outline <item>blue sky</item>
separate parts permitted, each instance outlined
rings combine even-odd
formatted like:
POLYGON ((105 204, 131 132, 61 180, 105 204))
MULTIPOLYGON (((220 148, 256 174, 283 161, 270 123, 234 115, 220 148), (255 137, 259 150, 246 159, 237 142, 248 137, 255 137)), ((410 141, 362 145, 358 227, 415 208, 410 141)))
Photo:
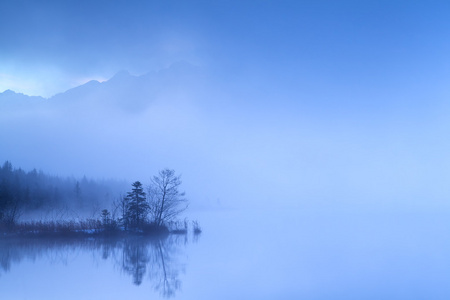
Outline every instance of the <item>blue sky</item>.
MULTIPOLYGON (((450 30, 450 3, 442 1, 260 1, 9 1, 2 3, 0 19, 0 91, 9 89, 31 95, 51 96, 92 79, 106 80, 122 69, 137 75, 165 68, 178 61, 187 61, 202 68, 207 76, 207 84, 198 107, 171 108, 181 117, 185 113, 183 124, 175 124, 171 136, 182 141, 177 145, 187 152, 169 155, 164 147, 154 150, 162 162, 177 162, 194 183, 201 183, 202 174, 215 174, 217 178, 211 189, 221 185, 241 185, 241 195, 253 196, 255 188, 264 187, 259 196, 269 201, 282 189, 293 199, 309 197, 348 198, 400 199, 407 202, 412 198, 424 202, 427 195, 442 204, 449 197, 450 165, 447 161, 450 145, 446 138, 449 133, 450 30), (254 188, 245 188, 246 182, 254 188)), ((12 145, 9 151, 18 157, 13 163, 25 166, 12 145)), ((226 191, 230 200, 240 192, 226 191)), ((61 161, 53 161, 53 167, 61 166, 61 161)), ((112 128, 123 126, 110 121, 112 128)), ((30 166, 31 155, 24 154, 30 166)), ((103 166, 112 172, 114 165, 103 166)), ((173 141, 167 137, 168 148, 173 141)), ((81 167, 80 162, 68 162, 81 167)), ((92 176, 107 176, 93 172, 92 176)), ((67 151, 62 144, 60 153, 67 151)))
MULTIPOLYGON (((47 96, 63 91, 89 79, 107 79, 117 72, 125 69, 137 75, 165 67, 178 60, 185 60, 210 68, 217 80, 249 81, 249 88, 268 88, 268 92, 279 93, 281 89, 286 98, 311 97, 324 101, 337 95, 341 103, 358 104, 354 98, 369 94, 368 106, 385 98, 387 93, 418 93, 439 92, 448 78, 450 43, 447 38, 450 30, 449 4, 443 1, 41 1, 8 1, 2 4, 0 60, 0 90, 11 89, 29 94, 47 96)), ((400 94, 396 101, 402 101, 400 94)))

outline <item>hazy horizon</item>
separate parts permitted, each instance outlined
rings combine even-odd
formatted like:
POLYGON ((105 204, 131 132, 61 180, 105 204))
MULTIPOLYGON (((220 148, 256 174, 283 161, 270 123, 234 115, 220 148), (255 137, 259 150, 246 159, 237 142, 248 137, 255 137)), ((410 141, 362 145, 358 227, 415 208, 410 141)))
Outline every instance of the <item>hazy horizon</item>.
POLYGON ((0 32, 5 42, 0 47, 0 89, 53 98, 44 106, 25 106, 13 108, 4 102, 0 114, 0 158, 25 169, 36 168, 55 174, 145 181, 162 168, 170 167, 183 175, 186 190, 195 200, 227 203, 234 207, 269 206, 273 201, 288 206, 350 207, 448 209, 450 170, 448 155, 450 144, 445 138, 449 129, 448 50, 447 38, 450 28, 446 15, 450 8, 446 3, 328 1, 236 2, 169 1, 93 2, 24 1, 4 3, 4 17, 0 21, 0 32), (116 75, 122 69, 136 76, 116 75), (182 68, 170 68, 178 62, 185 62, 182 68), (73 89, 90 80, 102 80, 73 89))

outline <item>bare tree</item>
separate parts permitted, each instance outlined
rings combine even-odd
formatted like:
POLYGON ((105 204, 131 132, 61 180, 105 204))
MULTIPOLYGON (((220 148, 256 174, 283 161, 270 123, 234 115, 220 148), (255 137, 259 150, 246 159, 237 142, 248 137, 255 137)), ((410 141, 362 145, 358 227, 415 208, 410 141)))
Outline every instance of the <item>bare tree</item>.
POLYGON ((120 194, 118 198, 112 202, 112 208, 111 219, 116 220, 126 228, 127 224, 126 212, 128 198, 121 195, 120 194))
POLYGON ((187 208, 187 201, 184 197, 185 193, 179 191, 179 187, 181 184, 180 176, 176 176, 174 170, 164 169, 159 172, 158 176, 154 176, 148 189, 148 195, 150 207, 149 215, 151 219, 156 225, 160 226, 172 220, 187 208))
POLYGON ((110 225, 112 220, 111 218, 111 214, 107 209, 103 209, 101 213, 102 222, 103 226, 108 226, 110 225))

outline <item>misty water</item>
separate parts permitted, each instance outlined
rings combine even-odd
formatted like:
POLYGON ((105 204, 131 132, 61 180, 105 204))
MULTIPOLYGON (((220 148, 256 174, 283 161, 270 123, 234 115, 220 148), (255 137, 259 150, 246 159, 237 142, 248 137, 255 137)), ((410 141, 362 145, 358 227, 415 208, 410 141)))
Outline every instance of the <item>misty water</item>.
POLYGON ((138 237, 118 238, 1 240, 0 245, 0 291, 3 299, 156 299, 163 298, 186 299, 447 299, 450 295, 450 222, 443 212, 331 212, 292 209, 267 211, 249 210, 229 210, 197 213, 203 229, 202 235, 174 235, 160 239, 138 237))

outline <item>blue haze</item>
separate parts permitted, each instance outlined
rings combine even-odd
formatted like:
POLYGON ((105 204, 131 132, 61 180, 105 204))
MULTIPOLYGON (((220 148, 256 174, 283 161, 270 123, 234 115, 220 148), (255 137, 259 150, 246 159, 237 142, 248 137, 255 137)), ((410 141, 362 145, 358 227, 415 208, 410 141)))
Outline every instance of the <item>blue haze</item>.
MULTIPOLYGON (((259 273, 258 268, 267 256, 281 256, 280 264, 267 266, 272 274, 282 274, 267 293, 275 298, 285 288, 285 298, 334 299, 365 298, 375 290, 382 299, 392 294, 405 299, 445 299, 448 294, 444 280, 449 272, 448 261, 442 254, 447 248, 448 227, 444 216, 449 213, 450 184, 449 100, 450 64, 450 4, 445 1, 263 1, 8 1, 2 4, 0 19, 0 93, 8 89, 27 95, 45 97, 19 100, 11 91, 0 94, 0 158, 28 170, 35 168, 54 174, 147 181, 159 168, 170 167, 183 175, 183 186, 191 203, 192 216, 199 214, 218 236, 205 236, 205 251, 198 243, 200 270, 190 265, 193 275, 186 280, 196 287, 197 295, 211 298, 211 294, 198 292, 203 274, 217 274, 224 264, 245 268, 245 279, 259 273), (230 218, 216 224, 208 212, 217 210, 249 214, 230 226, 230 218), (230 248, 236 256, 214 257, 213 252, 230 248), (246 228, 237 238, 241 244, 232 244, 233 232, 246 228), (227 236, 227 248, 221 248, 220 234, 227 236), (273 244, 266 240, 265 232, 275 235, 273 244), (240 258, 237 254, 239 245, 247 245, 240 258), (299 292, 297 281, 306 282, 299 292)), ((255 279, 249 287, 235 286, 245 300, 259 285, 255 279)), ((235 283, 235 270, 230 267, 216 284, 235 283)))
MULTIPOLYGON (((147 166, 158 161, 182 170, 188 176, 194 172, 186 160, 199 168, 192 181, 197 185, 207 176, 216 182, 206 194, 210 199, 225 198, 229 201, 246 202, 252 195, 269 203, 276 197, 291 203, 311 202, 313 198, 351 198, 362 206, 370 202, 399 205, 446 206, 449 191, 446 185, 450 178, 447 158, 449 144, 444 137, 448 134, 448 42, 449 22, 447 17, 448 3, 437 1, 432 3, 400 1, 359 2, 355 1, 281 1, 241 2, 219 1, 212 3, 201 1, 129 2, 16 1, 4 3, 0 27, 3 42, 0 48, 0 89, 10 89, 30 95, 51 96, 92 79, 107 80, 120 70, 128 70, 131 74, 140 75, 165 69, 182 60, 203 69, 203 81, 191 91, 177 91, 187 106, 173 106, 168 113, 174 116, 157 150, 144 146, 138 156, 147 166), (223 185, 232 186, 230 194, 218 190, 223 185)), ((26 150, 28 136, 16 137, 5 123, 2 139, 9 147, 3 147, 2 156, 25 168, 38 167, 51 172, 98 176, 133 177, 130 171, 121 172, 93 153, 99 161, 96 170, 77 169, 68 162, 62 171, 56 168, 66 164, 51 158, 34 160, 26 150), (18 141, 17 147, 10 141, 18 141)), ((122 150, 116 154, 112 150, 110 159, 123 166, 133 150, 122 150)), ((90 158, 88 152, 69 160, 78 166, 82 157, 90 158)), ((138 178, 149 172, 136 168, 137 162, 131 164, 138 178)), ((99 148, 103 143, 94 135, 88 142, 99 148)), ((61 152, 56 138, 54 147, 46 140, 47 146, 61 152)), ((77 126, 89 130, 90 122, 80 122, 77 126)), ((152 127, 145 132, 158 132, 161 128, 152 127)), ((116 147, 105 141, 104 147, 116 147)), ((117 121, 117 127, 127 128, 117 121)))

